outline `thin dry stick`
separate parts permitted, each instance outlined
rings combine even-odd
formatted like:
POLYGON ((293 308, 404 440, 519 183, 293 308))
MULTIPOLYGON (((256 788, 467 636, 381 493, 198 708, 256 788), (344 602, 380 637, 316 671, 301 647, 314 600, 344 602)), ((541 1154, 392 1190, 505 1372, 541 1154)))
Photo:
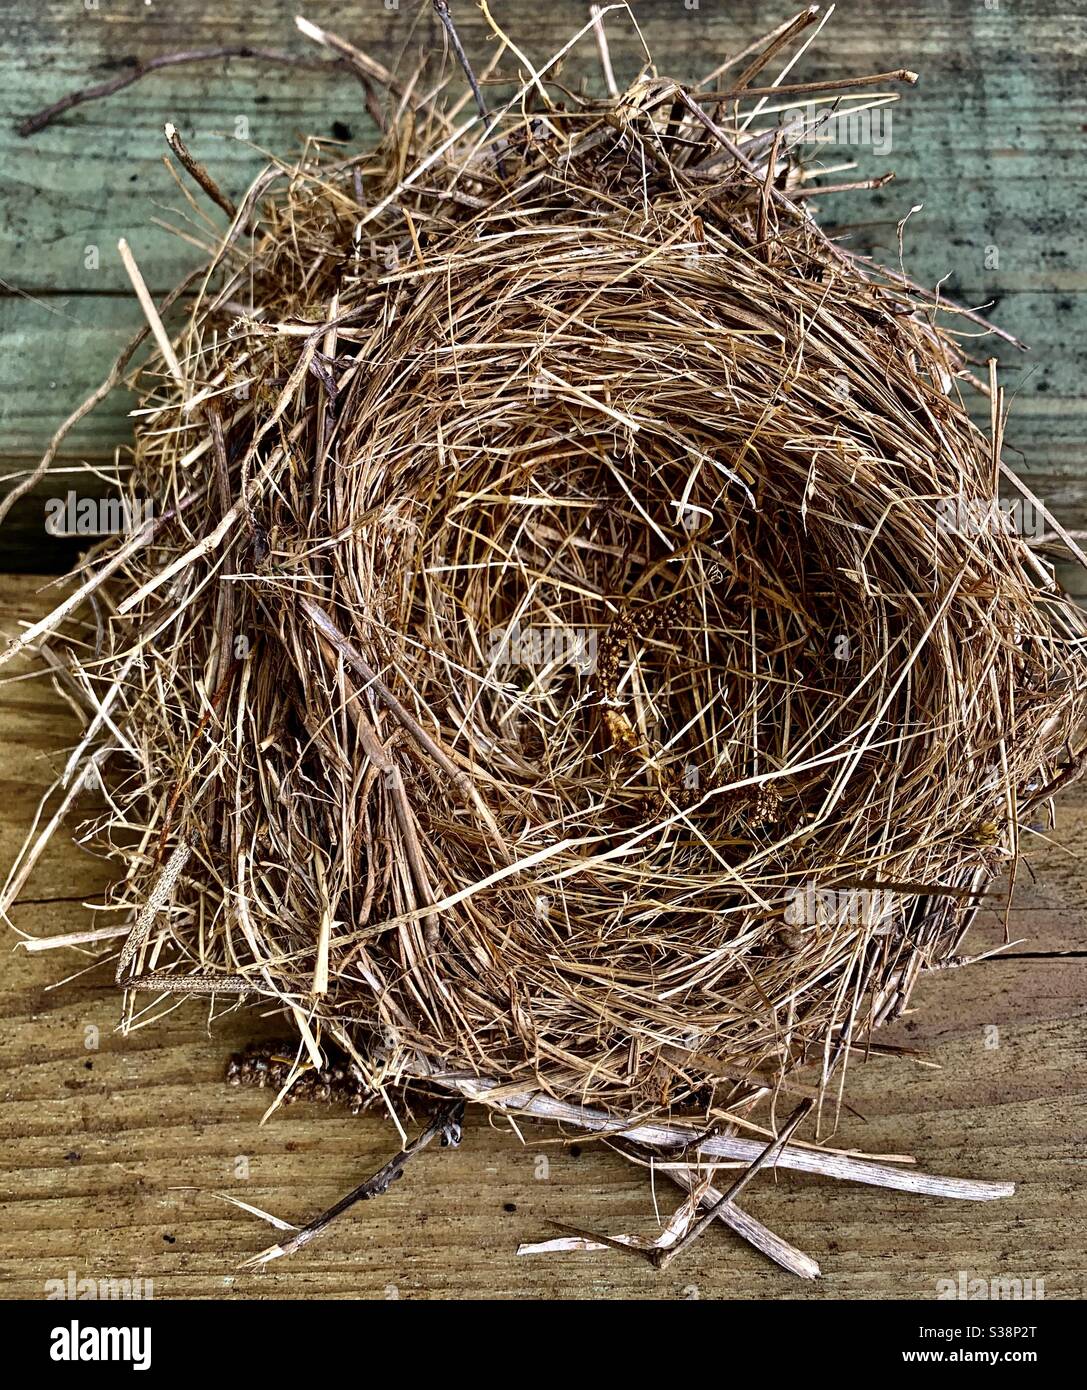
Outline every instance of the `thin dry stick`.
MULTIPOLYGON (((488 119, 488 110, 479 84, 460 39, 447 0, 432 0, 433 8, 443 27, 472 92, 479 116, 484 120, 488 119)), ((499 146, 491 145, 499 178, 506 178, 506 171, 502 161, 499 146)))
POLYGON ((591 4, 590 13, 593 23, 593 28, 599 51, 602 73, 607 91, 614 98, 620 96, 613 71, 604 21, 604 12, 598 4, 591 4))
POLYGON ((487 107, 480 88, 457 32, 447 0, 432 0, 432 6, 443 27, 471 89, 480 116, 486 120, 488 114, 487 107))
POLYGON ((870 86, 881 86, 893 82, 914 86, 919 80, 918 73, 905 69, 898 69, 893 71, 859 77, 803 83, 785 84, 759 88, 741 87, 720 91, 715 90, 691 91, 687 94, 698 100, 710 100, 721 102, 742 96, 747 98, 837 92, 870 86))
MULTIPOLYGON (((712 1208, 716 1214, 715 1218, 776 1264, 803 1279, 817 1279, 821 1272, 819 1264, 808 1255, 780 1237, 746 1211, 731 1204, 721 1204, 719 1190, 708 1184, 700 1199, 700 1209, 712 1208)), ((693 1194, 698 1183, 689 1169, 667 1167, 662 1171, 684 1191, 693 1194)))
POLYGON ((334 1220, 357 1203, 384 1195, 393 1182, 401 1177, 409 1161, 440 1135, 443 1145, 459 1145, 464 1102, 458 1102, 441 1110, 419 1135, 366 1180, 317 1217, 299 1229, 286 1241, 272 1246, 244 1262, 241 1268, 258 1268, 274 1260, 293 1253, 307 1245, 330 1226, 334 1220))
POLYGON ((680 1254, 692 1245, 705 1231, 723 1209, 734 1204, 735 1199, 761 1169, 774 1161, 780 1154, 795 1131, 814 1106, 814 1101, 810 1099, 801 1102, 787 1122, 779 1137, 766 1147, 763 1151, 707 1210, 682 1238, 670 1246, 653 1251, 653 1264, 662 1271, 680 1254))
MULTIPOLYGON (((662 1150, 687 1149, 696 1139, 699 1156, 754 1162, 766 1148, 760 1142, 723 1134, 699 1141, 696 1130, 677 1124, 652 1121, 630 1123, 596 1110, 529 1094, 487 1094, 500 1088, 482 1081, 438 1076, 432 1078, 468 1097, 500 1110, 556 1121, 590 1133, 619 1137, 644 1146, 662 1150)), ((828 1177, 925 1195, 976 1201, 990 1201, 1015 1194, 1015 1184, 936 1176, 912 1170, 903 1170, 833 1152, 794 1145, 785 1147, 775 1158, 778 1166, 828 1177)))
POLYGON ((118 250, 125 268, 163 358, 178 386, 186 392, 186 381, 172 344, 165 330, 161 318, 126 240, 122 238, 118 243, 118 250))
POLYGON ((167 142, 183 166, 204 191, 226 214, 233 221, 237 214, 237 209, 233 202, 221 191, 207 170, 194 159, 176 128, 172 122, 165 122, 164 131, 167 142))
POLYGON ((338 65, 324 61, 315 61, 286 53, 240 45, 162 54, 128 68, 115 76, 100 83, 73 91, 18 124, 16 130, 21 137, 26 138, 44 129, 76 106, 110 96, 155 72, 179 66, 234 58, 253 59, 279 65, 320 69, 338 65))
MULTIPOLYGON (((820 1269, 816 1261, 777 1235, 748 1212, 730 1203, 721 1206, 719 1200, 722 1194, 702 1175, 698 1166, 677 1161, 662 1160, 659 1154, 622 1140, 610 1140, 609 1145, 630 1161, 669 1178, 683 1191, 696 1200, 695 1213, 715 1208, 715 1219, 773 1262, 801 1278, 812 1279, 819 1277, 820 1269)), ((711 1162, 705 1166, 712 1168, 711 1162)))

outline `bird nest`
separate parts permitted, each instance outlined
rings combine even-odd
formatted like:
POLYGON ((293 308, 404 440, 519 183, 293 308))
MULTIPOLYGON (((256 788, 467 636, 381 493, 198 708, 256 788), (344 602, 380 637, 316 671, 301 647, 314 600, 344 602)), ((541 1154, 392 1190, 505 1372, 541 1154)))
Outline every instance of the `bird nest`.
POLYGON ((1003 479, 1037 506, 1001 461, 1002 405, 994 369, 976 378, 963 344, 988 327, 831 240, 809 212, 814 187, 796 151, 851 87, 872 102, 898 73, 805 92, 807 115, 783 124, 757 74, 811 19, 807 12, 692 90, 647 68, 629 90, 593 99, 560 88, 504 35, 483 83, 490 94, 512 54, 522 73, 500 97, 419 98, 342 40, 303 26, 364 78, 392 90, 379 144, 349 158, 312 140, 294 165, 272 164, 235 208, 168 127, 173 152, 230 216, 206 264, 170 302, 155 308, 128 253, 156 346, 137 374, 142 397, 125 501, 149 519, 91 553, 72 598, 13 645, 42 643, 89 713, 68 780, 105 770, 110 799, 97 832, 124 866, 111 903, 130 912, 117 972, 124 989, 279 1001, 301 1038, 281 1090, 327 1069, 330 1042, 367 1096, 410 1082, 666 1147, 711 1132, 705 1154, 774 1158, 833 1172, 774 1119, 776 1101, 820 1093, 879 1024, 901 1012, 921 971, 953 963, 983 885, 1017 856, 1019 822, 1059 784, 1085 708, 1085 627, 1042 556, 995 502, 1003 479), (970 422, 961 385, 990 394, 991 429, 970 422), (790 1078, 810 1065, 811 1092, 790 1078))

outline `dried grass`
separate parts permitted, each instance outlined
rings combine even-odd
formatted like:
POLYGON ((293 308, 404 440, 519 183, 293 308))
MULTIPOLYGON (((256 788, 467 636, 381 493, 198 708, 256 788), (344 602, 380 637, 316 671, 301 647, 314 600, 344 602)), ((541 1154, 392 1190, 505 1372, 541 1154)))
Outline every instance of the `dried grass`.
MULTIPOLYGON (((77 595, 8 650, 42 642, 90 721, 64 785, 106 766, 110 803, 95 832, 121 865, 112 903, 128 917, 118 971, 135 1025, 192 991, 281 1003, 303 1040, 286 1088, 334 1041, 375 1096, 424 1078, 501 1108, 630 1132, 643 1144, 712 1135, 675 1180, 707 1201, 697 1154, 753 1160, 776 1135, 778 1095, 820 1097, 880 1022, 901 1012, 921 971, 953 964, 983 884, 1016 860, 1022 816, 1069 776, 1087 688, 1084 622, 1028 539, 1000 527, 947 527, 947 501, 983 515, 1001 483, 1002 398, 994 377, 975 381, 966 349, 988 326, 831 242, 809 213, 810 185, 762 68, 811 22, 807 11, 692 90, 647 70, 625 94, 594 101, 569 92, 501 35, 478 99, 491 100, 503 57, 522 73, 514 95, 484 119, 454 71, 395 83, 380 145, 348 158, 311 140, 295 164, 272 164, 242 202, 170 331, 143 294, 157 348, 137 374, 142 401, 128 488, 156 508, 140 535, 107 541, 86 561, 77 595), (813 884, 853 899, 880 892, 891 915, 799 921, 788 910, 813 884), (975 384, 993 399, 989 436, 970 423, 959 389, 975 384)), ((880 1182, 855 1162, 793 1142, 773 1161, 880 1182)), ((883 102, 898 72, 787 100, 883 102)), ((371 83, 375 66, 342 41, 305 27, 371 83)), ((946 1195, 997 1195, 1000 1187, 945 1181, 946 1195)))

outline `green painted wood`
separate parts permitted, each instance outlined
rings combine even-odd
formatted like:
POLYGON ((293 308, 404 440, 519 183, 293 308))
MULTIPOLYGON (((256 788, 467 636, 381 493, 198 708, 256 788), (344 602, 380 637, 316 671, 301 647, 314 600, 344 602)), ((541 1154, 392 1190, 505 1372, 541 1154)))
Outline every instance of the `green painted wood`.
MULTIPOLYGON (((238 196, 261 165, 260 149, 291 151, 305 132, 362 143, 372 134, 357 82, 338 69, 314 73, 238 59, 154 74, 115 96, 74 110, 26 141, 13 130, 18 120, 68 91, 161 52, 244 43, 321 58, 292 23, 298 0, 267 0, 259 6, 154 0, 53 0, 34 6, 0 3, 6 40, 0 59, 0 474, 9 475, 42 450, 57 422, 100 381, 116 348, 141 320, 115 250, 119 235, 130 239, 149 283, 161 294, 198 260, 199 252, 156 221, 180 226, 191 213, 163 166, 162 123, 171 118, 225 189, 238 196)), ((889 151, 865 145, 811 148, 813 169, 855 157, 861 176, 895 169, 897 181, 879 192, 823 199, 826 224, 849 227, 852 244, 897 263, 896 222, 920 203, 905 232, 906 267, 915 277, 973 305, 992 303, 991 316, 1032 346, 1026 355, 984 339, 975 345, 980 357, 997 348, 1013 403, 1008 455, 1071 525, 1087 507, 1087 415, 1079 386, 1087 369, 1084 300, 1087 239, 1081 215, 1087 181, 1081 158, 1087 103, 1081 76, 1083 6, 1058 0, 845 0, 791 76, 804 80, 912 66, 923 78, 892 111, 889 151)), ((789 4, 667 0, 642 0, 634 10, 661 72, 694 78, 789 13, 789 4)), ((300 6, 310 19, 348 37, 386 64, 441 39, 424 0, 320 2, 300 6)), ((494 0, 497 19, 537 58, 557 50, 587 17, 582 0, 494 0)), ((86 421, 64 449, 67 460, 105 457, 129 439, 128 400, 118 395, 86 421)), ((0 569, 34 555, 40 505, 22 505, 0 537, 0 569)), ((636 74, 642 53, 630 22, 620 13, 608 19, 612 56, 620 83, 636 74)), ((476 5, 464 0, 453 7, 467 49, 480 68, 494 45, 476 5)), ((599 82, 595 44, 589 35, 565 63, 563 80, 599 82)))
MULTIPOLYGON (((97 296, 53 296, 35 303, 19 298, 0 299, 0 340, 5 345, 0 357, 0 448, 6 456, 38 457, 65 416, 102 382, 117 355, 141 324, 139 307, 125 297, 97 296)), ((68 457, 108 457, 115 446, 130 441, 132 425, 127 414, 136 401, 123 389, 106 400, 77 427, 70 437, 65 452, 68 457)))
MULTIPOLYGON (((107 100, 79 108, 27 141, 14 134, 14 122, 74 87, 111 75, 124 63, 173 49, 242 42, 320 57, 294 29, 295 0, 270 0, 258 7, 179 0, 147 7, 139 0, 84 12, 79 0, 51 0, 34 8, 10 4, 0 97, 0 240, 9 276, 27 288, 96 290, 128 288, 118 266, 84 269, 85 245, 111 246, 181 199, 161 171, 163 120, 173 119, 226 188, 239 192, 260 166, 259 154, 233 136, 240 117, 255 146, 288 149, 303 131, 329 137, 336 123, 346 124, 357 141, 370 130, 357 84, 343 73, 293 72, 240 59, 157 74, 107 100)), ((854 151, 867 173, 895 167, 900 183, 882 194, 835 202, 848 215, 891 219, 885 244, 893 248, 893 222, 915 202, 925 202, 925 217, 911 228, 910 264, 928 281, 952 271, 966 289, 1083 289, 1085 233, 1077 215, 1085 180, 1079 155, 1087 108, 1073 42, 1083 9, 1051 0, 1005 0, 994 10, 980 0, 922 0, 917 4, 845 0, 793 75, 806 79, 913 66, 923 80, 894 110, 889 157, 858 146, 854 151), (1003 261, 994 277, 984 270, 984 250, 996 243, 1003 261)), ((738 7, 710 0, 689 12, 680 0, 643 0, 634 7, 660 70, 691 78, 790 11, 788 4, 753 3, 738 7)), ((407 0, 391 12, 378 0, 352 4, 316 3, 302 7, 309 17, 348 36, 389 65, 410 41, 437 44, 427 5, 407 0)), ((543 7, 524 0, 495 0, 495 13, 536 57, 557 49, 586 18, 582 0, 555 0, 543 7)), ((162 234, 149 241, 145 271, 150 283, 165 288, 192 262, 191 250, 162 234)), ((635 75, 640 48, 620 14, 608 22, 619 80, 635 75)), ((492 46, 474 4, 453 6, 469 52, 482 64, 492 46)), ((595 46, 589 37, 565 63, 566 78, 596 75, 595 46)))

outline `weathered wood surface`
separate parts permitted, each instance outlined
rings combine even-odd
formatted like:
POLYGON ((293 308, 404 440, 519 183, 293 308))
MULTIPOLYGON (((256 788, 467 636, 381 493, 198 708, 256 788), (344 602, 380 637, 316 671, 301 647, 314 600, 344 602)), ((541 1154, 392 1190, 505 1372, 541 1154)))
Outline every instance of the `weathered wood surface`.
MULTIPOLYGON (((376 1115, 355 1118, 325 1109, 294 1107, 259 1125, 267 1093, 230 1090, 221 1082, 224 1059, 237 1044, 268 1031, 254 1013, 228 1015, 209 1030, 201 1004, 189 1001, 161 1022, 121 1038, 110 969, 72 951, 30 955, 5 940, 0 991, 0 1297, 42 1296, 48 1278, 151 1278, 156 1297, 531 1298, 932 1298, 940 1278, 1043 1278, 1047 1298, 1086 1294, 1084 1174, 1087 919, 1082 861, 1087 847, 1087 795, 1064 797, 1056 835, 1038 840, 1011 913, 1012 955, 924 978, 915 995, 915 1011, 879 1039, 921 1049, 928 1064, 880 1059, 852 1069, 848 1098, 859 1114, 844 1114, 834 1144, 874 1153, 911 1153, 927 1172, 1017 1181, 1015 1197, 988 1204, 936 1201, 784 1173, 757 1178, 744 1201, 752 1213, 819 1261, 824 1277, 810 1285, 781 1272, 723 1230, 712 1231, 662 1275, 619 1251, 518 1258, 517 1242, 551 1237, 551 1219, 609 1232, 654 1230, 649 1184, 620 1157, 595 1146, 562 1147, 553 1129, 525 1125, 526 1143, 475 1113, 459 1151, 428 1150, 385 1197, 356 1209, 307 1250, 258 1274, 238 1271, 241 1260, 273 1242, 270 1228, 209 1195, 223 1191, 300 1224, 377 1168, 397 1146, 392 1129, 376 1115)), ((40 680, 0 687, 0 864, 8 864, 76 726, 68 707, 40 680)), ((102 924, 83 904, 104 884, 102 864, 59 838, 11 914, 16 928, 40 937, 102 924)), ((0 639, 45 611, 36 581, 10 577, 0 582, 0 639)), ((998 913, 990 910, 974 929, 965 949, 982 952, 1002 939, 998 913)))
MULTIPOLYGON (((8 0, 0 6, 6 37, 0 59, 0 331, 0 474, 15 474, 38 457, 57 422, 101 380, 117 347, 141 320, 116 252, 117 238, 127 236, 153 289, 162 293, 199 259, 198 250, 154 223, 186 226, 183 200, 162 166, 164 120, 172 120, 226 190, 238 195, 261 164, 261 150, 290 151, 305 132, 363 142, 371 133, 357 84, 340 70, 314 73, 233 60, 157 73, 109 99, 79 108, 26 141, 13 130, 21 119, 70 90, 164 51, 244 43, 320 58, 293 26, 298 0, 268 0, 260 6, 185 0, 147 5, 141 0, 47 0, 32 6, 8 0)), ((973 305, 991 303, 999 323, 1032 345, 1028 355, 982 340, 979 355, 997 347, 1015 401, 1007 439, 1010 457, 1067 525, 1083 526, 1087 511, 1084 447, 1087 421, 1080 385, 1087 365, 1083 142, 1087 103, 1082 77, 1083 9, 1073 0, 845 0, 793 76, 859 74, 909 66, 923 78, 893 111, 891 150, 814 148, 811 157, 829 163, 855 156, 865 176, 894 168, 898 181, 876 193, 825 200, 827 223, 852 226, 854 243, 896 262, 896 222, 918 203, 924 206, 906 228, 906 265, 922 281, 973 305)), ((785 0, 733 6, 710 0, 688 10, 682 0, 644 0, 633 6, 660 71, 695 78, 791 12, 785 0)), ((406 0, 389 10, 382 0, 316 0, 302 7, 309 18, 349 37, 388 65, 423 44, 441 43, 428 3, 406 0)), ((0 568, 36 571, 62 568, 73 548, 43 535, 43 503, 78 474, 52 479, 20 505, 0 539, 0 568)), ((583 0, 495 0, 494 14, 537 58, 556 51, 587 15, 583 0)), ((64 451, 67 466, 105 460, 130 437, 129 402, 119 393, 79 427, 64 451)), ((637 72, 639 48, 629 21, 618 13, 607 21, 619 81, 637 72)), ((453 7, 468 50, 481 66, 493 44, 478 8, 466 1, 453 7)), ((596 76, 596 47, 589 36, 565 64, 566 81, 596 76)))
MULTIPOLYGON (((268 1228, 206 1195, 221 1190, 299 1222, 340 1195, 387 1157, 395 1140, 380 1119, 294 1108, 259 1126, 265 1096, 228 1090, 219 1081, 224 1055, 262 1027, 253 1016, 229 1016, 208 1033, 198 1005, 185 1005, 164 1023, 121 1039, 106 967, 82 975, 85 957, 5 952, 0 1123, 0 1294, 39 1296, 50 1277, 152 1277, 161 1296, 524 1297, 932 1297, 940 1277, 1044 1276, 1048 1296, 1083 1296, 1083 976, 1087 929, 1080 857, 1087 846, 1087 799, 1066 800, 1054 845, 1039 844, 1035 883, 1023 880, 1010 918, 1017 956, 931 977, 917 990, 917 1011, 886 1038, 924 1048, 940 1070, 880 1060, 853 1072, 849 1098, 865 1118, 845 1115, 836 1141, 872 1152, 912 1152, 929 1171, 1017 1180, 1017 1197, 987 1206, 936 1202, 789 1175, 757 1180, 749 1209, 821 1262, 824 1280, 803 1286, 719 1230, 661 1276, 618 1252, 518 1259, 517 1241, 547 1237, 551 1218, 609 1231, 653 1229, 648 1185, 607 1150, 560 1148, 552 1131, 526 1128, 527 1148, 477 1115, 459 1152, 427 1153, 387 1197, 361 1208, 303 1254, 260 1275, 237 1273, 236 1264, 271 1241, 268 1228)), ((405 0, 392 12, 381 1, 231 3, 51 0, 0 5, 6 39, 0 58, 0 474, 31 465, 61 418, 96 385, 139 316, 115 252, 118 236, 128 236, 155 291, 165 292, 199 255, 153 222, 179 223, 180 197, 161 165, 163 120, 172 119, 226 189, 237 194, 261 164, 260 150, 290 150, 303 133, 368 138, 357 85, 341 73, 305 74, 240 60, 159 74, 23 142, 14 123, 73 87, 165 50, 243 43, 308 53, 292 22, 297 9, 391 63, 407 44, 436 41, 428 5, 405 0), (235 138, 239 116, 248 122, 251 145, 235 138)), ((805 77, 915 67, 923 81, 894 111, 892 152, 854 151, 864 175, 895 168, 898 182, 826 209, 834 223, 854 222, 856 243, 895 259, 895 222, 919 202, 905 239, 910 271, 991 312, 1033 352, 1000 351, 1015 398, 1009 453, 1064 520, 1082 526, 1087 507, 1084 473, 1084 301, 1082 8, 1049 0, 846 1, 803 62, 805 77)), ((0 689, 0 863, 8 863, 73 724, 65 706, 39 681, 0 689)), ((634 7, 661 70, 694 77, 789 11, 788 4, 657 1, 634 7)), ((59 841, 13 913, 17 927, 41 935, 97 924, 81 903, 102 886, 102 865, 59 841)), ((42 529, 42 500, 86 479, 78 470, 49 480, 0 534, 0 569, 53 570, 70 554, 42 529)), ((493 11, 535 56, 554 51, 586 16, 581 0, 494 0, 493 11)), ((129 438, 128 402, 116 395, 73 435, 60 466, 105 462, 129 438)), ((44 610, 30 580, 3 581, 0 628, 44 610)), ((620 15, 608 26, 620 81, 637 70, 636 47, 620 15)), ((454 5, 469 53, 482 58, 490 44, 474 4, 454 5)), ((568 79, 595 71, 591 40, 567 65, 568 79)), ((978 924, 968 950, 996 943, 993 918, 978 924)))

